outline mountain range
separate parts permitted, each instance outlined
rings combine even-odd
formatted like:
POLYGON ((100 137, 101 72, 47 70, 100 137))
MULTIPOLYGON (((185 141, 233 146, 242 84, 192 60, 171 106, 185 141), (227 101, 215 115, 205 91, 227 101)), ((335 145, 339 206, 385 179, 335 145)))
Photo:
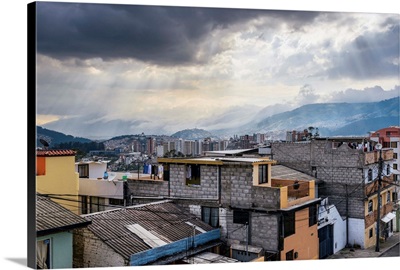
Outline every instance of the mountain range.
POLYGON ((310 104, 302 106, 296 109, 264 117, 259 113, 258 118, 235 129, 210 130, 211 133, 218 136, 222 136, 230 134, 237 134, 239 129, 241 134, 264 133, 276 134, 274 139, 283 139, 286 131, 293 130, 301 130, 306 129, 311 126, 319 129, 320 136, 366 136, 368 132, 377 130, 391 125, 400 126, 399 113, 399 97, 389 99, 377 102, 355 103, 330 103, 310 104))
MULTIPOLYGON (((269 114, 265 108, 258 113, 254 118, 248 122, 232 128, 207 130, 195 128, 182 130, 170 135, 173 137, 191 140, 199 139, 208 137, 213 138, 228 138, 234 135, 240 135, 258 133, 265 133, 272 139, 285 139, 286 131, 293 130, 304 130, 311 126, 318 129, 320 136, 324 137, 331 136, 366 136, 370 131, 374 131, 389 126, 400 126, 399 97, 393 98, 376 102, 354 103, 330 103, 308 104, 295 109, 272 115, 269 114)), ((38 126, 37 134, 54 141, 53 142, 77 141, 86 142, 91 140, 67 135, 62 136, 60 132, 51 131, 38 126)))

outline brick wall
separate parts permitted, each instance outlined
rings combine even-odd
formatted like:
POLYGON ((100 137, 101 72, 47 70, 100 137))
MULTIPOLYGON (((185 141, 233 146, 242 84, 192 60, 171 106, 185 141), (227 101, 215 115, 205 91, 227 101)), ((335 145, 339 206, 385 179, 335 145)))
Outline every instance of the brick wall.
POLYGON ((73 268, 100 267, 128 266, 128 261, 109 247, 89 230, 86 228, 75 230, 74 236, 73 247, 74 251, 74 255, 73 268))

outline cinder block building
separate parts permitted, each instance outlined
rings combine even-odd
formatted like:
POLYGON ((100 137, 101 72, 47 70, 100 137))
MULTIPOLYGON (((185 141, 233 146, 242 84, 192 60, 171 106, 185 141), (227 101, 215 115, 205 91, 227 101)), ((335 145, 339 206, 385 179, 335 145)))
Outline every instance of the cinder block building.
POLYGON ((197 158, 158 158, 158 163, 163 165, 164 171, 164 178, 149 180, 133 177, 127 180, 133 204, 148 201, 164 199, 171 199, 185 207, 203 221, 216 228, 221 228, 221 239, 225 244, 225 250, 222 246, 220 252, 241 261, 266 260, 297 260, 318 259, 319 253, 319 248, 317 228, 317 206, 321 200, 316 195, 316 186, 314 177, 280 165, 275 165, 274 161, 267 158, 257 157, 208 156, 197 158))
POLYGON ((393 149, 385 148, 380 152, 375 149, 376 142, 372 141, 367 138, 355 138, 345 137, 343 138, 322 138, 304 142, 274 142, 271 146, 271 151, 274 158, 278 163, 314 176, 321 182, 318 186, 319 196, 323 198, 329 197, 329 202, 336 206, 340 214, 346 220, 347 236, 347 246, 358 246, 366 248, 376 245, 377 224, 379 221, 379 239, 383 241, 392 234, 395 224, 393 208, 397 200, 393 175, 393 149), (383 166, 381 173, 381 190, 378 194, 379 159, 379 152, 382 156, 383 166), (380 209, 378 209, 378 195, 380 198, 380 209), (377 220, 379 210, 380 220, 377 220))

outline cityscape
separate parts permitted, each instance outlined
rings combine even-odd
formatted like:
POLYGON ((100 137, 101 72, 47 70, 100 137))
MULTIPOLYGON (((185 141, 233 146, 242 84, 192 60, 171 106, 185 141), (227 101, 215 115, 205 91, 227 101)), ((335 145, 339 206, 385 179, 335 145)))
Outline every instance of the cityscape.
POLYGON ((399 257, 400 227, 400 158, 399 14, 362 13, 132 5, 85 3, 34 2, 28 5, 28 13, 35 18, 35 64, 36 91, 34 189, 35 220, 28 220, 37 233, 29 237, 28 266, 37 269, 161 266, 189 266, 225 263, 253 263, 267 267, 286 261, 333 261, 350 258, 399 257))

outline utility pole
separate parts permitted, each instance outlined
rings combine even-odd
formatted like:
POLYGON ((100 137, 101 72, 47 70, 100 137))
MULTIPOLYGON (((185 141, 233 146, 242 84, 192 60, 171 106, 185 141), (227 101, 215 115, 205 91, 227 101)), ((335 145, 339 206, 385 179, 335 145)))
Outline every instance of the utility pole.
POLYGON ((382 145, 379 143, 375 146, 378 151, 379 149, 379 158, 378 163, 379 161, 378 172, 378 186, 377 197, 378 201, 377 212, 377 222, 376 241, 376 246, 375 251, 378 252, 380 251, 380 216, 381 200, 380 196, 381 191, 382 173, 383 164, 382 153, 382 145))
POLYGON ((248 232, 248 224, 247 221, 245 225, 246 237, 246 256, 248 256, 248 243, 249 245, 248 241, 249 243, 248 232))

